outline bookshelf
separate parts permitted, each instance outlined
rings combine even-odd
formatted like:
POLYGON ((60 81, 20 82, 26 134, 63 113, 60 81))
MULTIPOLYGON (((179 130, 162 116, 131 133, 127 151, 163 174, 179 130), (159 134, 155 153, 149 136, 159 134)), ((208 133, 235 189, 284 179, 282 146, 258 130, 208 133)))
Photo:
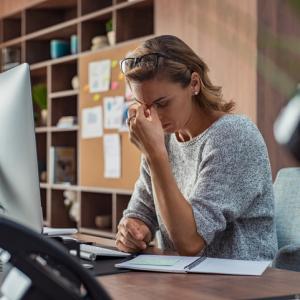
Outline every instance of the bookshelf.
MULTIPOLYGON (((122 211, 126 208, 139 172, 140 155, 129 142, 127 132, 120 133, 122 144, 122 177, 117 180, 101 178, 102 169, 95 170, 92 162, 103 164, 100 158, 103 154, 100 150, 98 155, 96 149, 101 147, 101 139, 96 139, 89 141, 81 139, 81 122, 80 117, 83 108, 96 105, 91 99, 92 95, 83 92, 83 85, 87 79, 87 64, 93 60, 106 59, 121 59, 127 51, 132 49, 141 41, 154 35, 154 0, 104 0, 100 1, 90 0, 46 0, 37 3, 11 15, 0 17, 0 49, 1 53, 0 70, 5 71, 2 52, 11 49, 17 53, 17 59, 19 63, 26 62, 30 64, 32 85, 43 83, 47 86, 47 113, 45 123, 40 118, 41 113, 39 107, 34 104, 34 110, 36 117, 36 140, 39 165, 39 172, 43 171, 47 176, 41 179, 40 186, 44 223, 48 226, 59 227, 78 226, 80 232, 111 238, 116 235, 118 222, 122 216, 122 211), (50 163, 50 147, 69 146, 75 148, 76 162, 76 179, 74 184, 61 184, 50 182, 49 175, 52 167, 50 163), (76 35, 78 39, 78 52, 51 60, 50 41, 54 39, 70 40, 71 35, 76 35), (106 22, 112 18, 112 27, 115 32, 115 45, 104 47, 98 50, 90 50, 93 37, 106 34, 106 22), (64 191, 71 191, 77 198, 79 202, 79 220, 77 224, 70 219, 67 208, 64 203, 64 191), (73 116, 77 118, 78 123, 69 128, 57 128, 58 119, 65 116, 73 116), (111 216, 111 224, 105 228, 98 228, 95 224, 95 218, 98 214, 111 216), (71 83, 72 79, 76 74, 79 79, 79 89, 74 89, 71 83)), ((125 86, 122 82, 118 91, 111 91, 107 94, 125 96, 125 86)))

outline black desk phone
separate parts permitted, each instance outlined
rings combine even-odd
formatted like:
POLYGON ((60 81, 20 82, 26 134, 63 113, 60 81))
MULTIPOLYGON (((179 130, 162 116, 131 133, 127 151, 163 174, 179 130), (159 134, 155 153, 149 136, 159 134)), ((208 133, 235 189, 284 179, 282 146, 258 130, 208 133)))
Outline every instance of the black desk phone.
POLYGON ((67 250, 57 242, 49 239, 41 235, 22 225, 3 217, 0 217, 0 235, 1 261, 6 260, 9 267, 5 273, 0 288, 1 293, 9 299, 26 300, 80 300, 111 299, 110 297, 91 274, 81 266, 77 260, 69 254, 67 250))

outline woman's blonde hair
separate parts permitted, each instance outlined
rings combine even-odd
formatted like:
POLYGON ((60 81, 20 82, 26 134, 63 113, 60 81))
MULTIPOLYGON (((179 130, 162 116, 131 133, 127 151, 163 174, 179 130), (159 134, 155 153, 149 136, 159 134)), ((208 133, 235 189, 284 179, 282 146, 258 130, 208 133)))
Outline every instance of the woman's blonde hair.
POLYGON ((140 57, 140 56, 152 53, 159 53, 168 57, 159 57, 157 65, 151 68, 138 64, 125 73, 126 80, 131 80, 140 82, 156 78, 168 78, 171 82, 180 83, 183 88, 188 86, 191 81, 191 74, 194 72, 198 73, 200 77, 200 90, 199 94, 194 96, 198 104, 203 108, 216 111, 231 112, 236 104, 232 101, 227 102, 223 99, 222 88, 218 86, 213 85, 208 76, 209 69, 205 62, 186 44, 183 41, 176 37, 171 35, 163 35, 149 39, 144 42, 132 52, 127 57, 140 57))

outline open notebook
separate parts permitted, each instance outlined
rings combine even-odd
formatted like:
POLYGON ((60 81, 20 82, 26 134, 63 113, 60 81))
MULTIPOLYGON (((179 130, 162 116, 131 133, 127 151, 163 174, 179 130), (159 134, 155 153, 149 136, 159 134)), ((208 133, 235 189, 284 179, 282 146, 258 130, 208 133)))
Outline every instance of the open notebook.
POLYGON ((140 255, 132 259, 122 263, 116 264, 115 267, 137 270, 161 272, 184 273, 210 273, 234 275, 254 275, 258 276, 262 274, 269 265, 270 265, 271 261, 254 261, 238 260, 214 258, 200 257, 178 256, 152 255, 140 255))

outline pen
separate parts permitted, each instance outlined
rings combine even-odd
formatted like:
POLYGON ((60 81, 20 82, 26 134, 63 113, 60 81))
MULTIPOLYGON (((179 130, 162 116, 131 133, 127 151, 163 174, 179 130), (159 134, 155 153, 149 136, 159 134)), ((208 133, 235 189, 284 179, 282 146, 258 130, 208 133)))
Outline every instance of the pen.
MULTIPOLYGON (((97 256, 96 255, 96 254, 84 251, 81 250, 80 253, 80 258, 87 260, 94 261, 95 261, 97 256)), ((77 254, 76 250, 70 250, 70 254, 76 256, 77 256, 77 254)))

